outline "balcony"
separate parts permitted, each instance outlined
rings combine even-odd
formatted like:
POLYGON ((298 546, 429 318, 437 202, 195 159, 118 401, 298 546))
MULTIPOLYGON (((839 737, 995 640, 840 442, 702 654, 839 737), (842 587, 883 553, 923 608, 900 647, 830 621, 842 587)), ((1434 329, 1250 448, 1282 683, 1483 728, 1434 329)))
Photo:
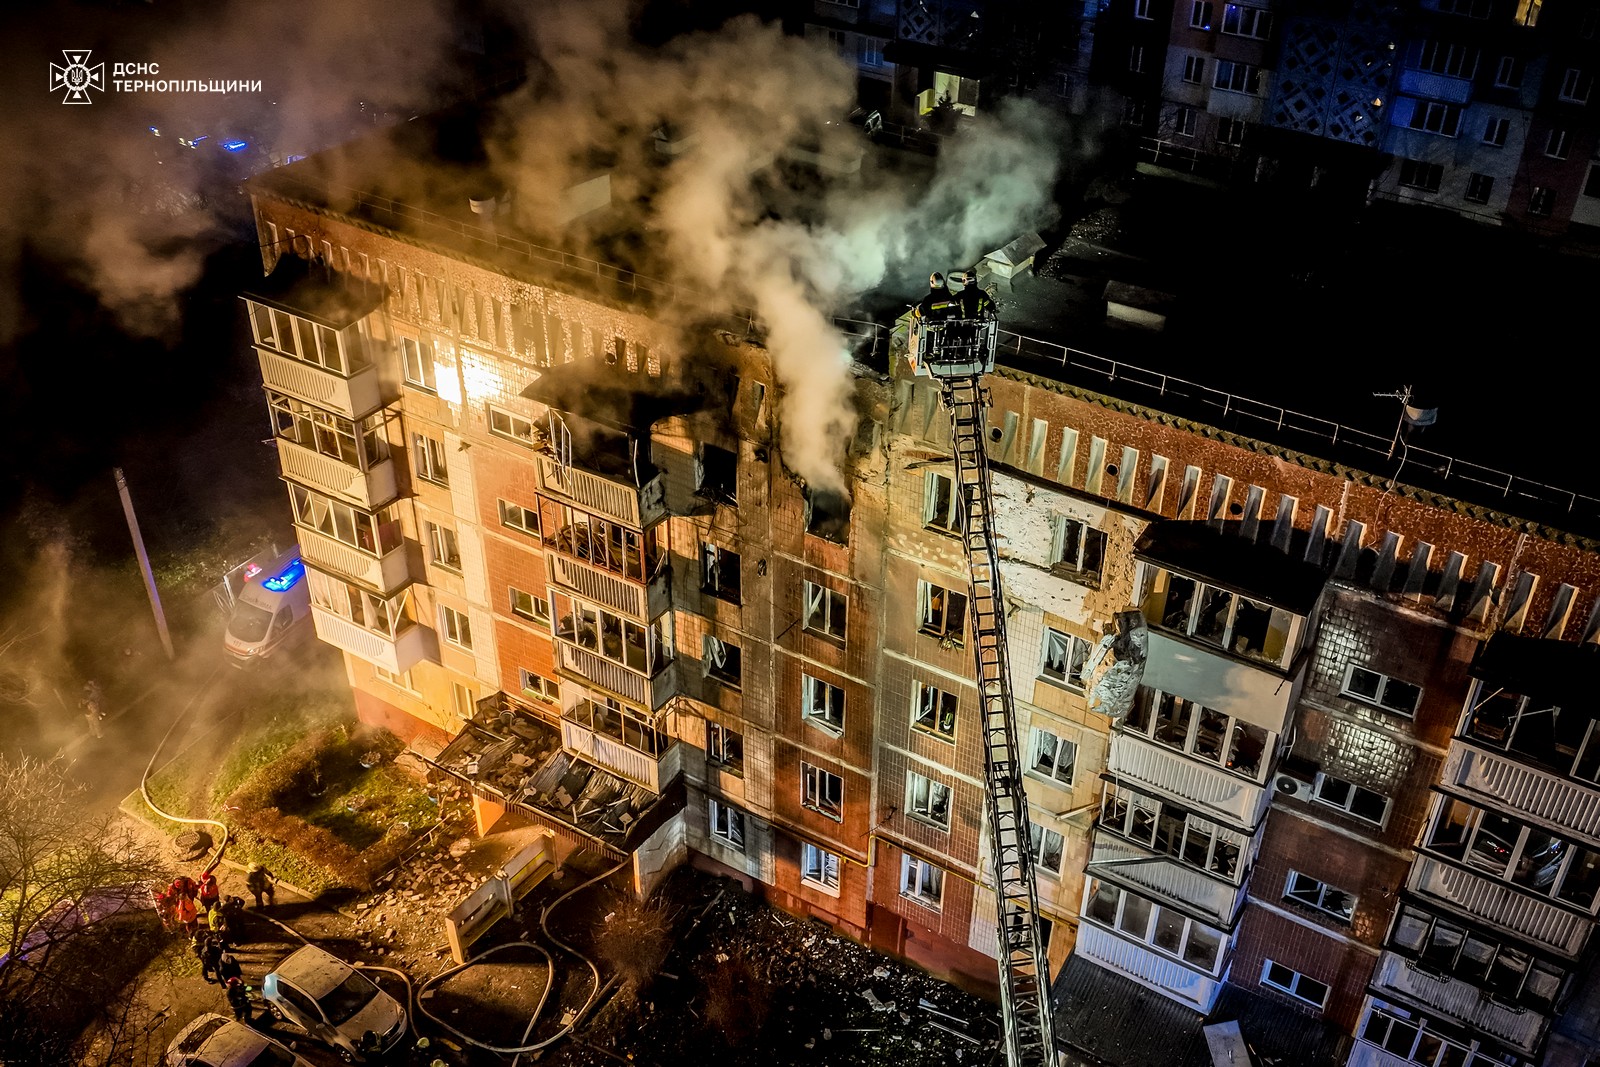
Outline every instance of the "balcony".
POLYGON ((1208 1013, 1213 1006, 1223 983, 1184 966, 1173 959, 1121 938, 1089 921, 1079 926, 1074 952, 1202 1013, 1208 1013))
POLYGON ((314 605, 312 609, 315 631, 321 640, 358 658, 396 674, 403 673, 424 660, 438 662, 428 629, 412 622, 392 637, 368 629, 344 617, 314 605))
POLYGON ((1116 777, 1143 783, 1165 794, 1195 807, 1218 814, 1235 825, 1249 827, 1258 825, 1270 801, 1270 794, 1265 786, 1247 781, 1216 767, 1205 765, 1146 739, 1118 732, 1112 735, 1108 769, 1116 777))
POLYGON ((654 712, 676 693, 675 678, 669 663, 662 664, 653 676, 642 675, 558 636, 555 641, 558 648, 558 670, 583 682, 590 683, 614 694, 626 701, 641 705, 654 712))
POLYGON ((1455 77, 1412 68, 1404 68, 1400 72, 1396 91, 1400 94, 1430 99, 1463 106, 1471 102, 1473 83, 1471 79, 1455 77))
POLYGON ((1445 783, 1494 800, 1505 809, 1587 837, 1593 841, 1600 841, 1600 790, 1553 773, 1537 769, 1513 758, 1483 750, 1458 740, 1452 744, 1443 769, 1442 779, 1445 783))
POLYGON ((1356 1040, 1344 1067, 1416 1067, 1415 1062, 1408 1057, 1393 1054, 1365 1041, 1356 1040))
POLYGON ((664 477, 658 470, 640 487, 623 480, 614 480, 571 466, 563 468, 553 457, 540 453, 534 456, 540 490, 566 499, 590 512, 637 529, 651 525, 665 515, 664 477))
POLYGON ((1301 688, 1306 657, 1299 657, 1287 682, 1282 672, 1232 657, 1153 629, 1148 633, 1148 655, 1142 684, 1164 692, 1171 693, 1278 734, 1285 733, 1301 688))
POLYGON ((1593 924, 1591 920, 1515 890, 1506 884, 1449 864, 1433 856, 1421 855, 1412 867, 1407 886, 1413 892, 1442 901, 1501 929, 1543 944, 1573 959, 1582 951, 1593 924))
POLYGON ((378 508, 394 499, 397 493, 393 460, 386 459, 364 471, 293 442, 279 438, 277 442, 281 468, 285 476, 329 493, 355 506, 370 510, 378 508))
POLYGON ((1537 1012, 1509 1007, 1490 999, 1476 986, 1447 976, 1437 976, 1415 966, 1412 961, 1392 952, 1384 952, 1373 979, 1375 988, 1394 992, 1507 1043, 1530 1055, 1534 1054, 1543 1035, 1546 1019, 1537 1012))
POLYGON ((670 582, 665 567, 647 584, 626 580, 605 569, 550 551, 546 557, 550 581, 577 594, 585 599, 646 622, 657 618, 670 608, 670 582))
POLYGON ((663 752, 654 756, 596 729, 575 717, 568 715, 563 717, 561 724, 563 747, 592 764, 657 793, 661 792, 681 771, 683 745, 669 740, 663 752))
POLYGON ((1166 856, 1102 831, 1097 831, 1093 837, 1091 854, 1085 873, 1128 883, 1180 905, 1199 909, 1208 915, 1216 925, 1231 928, 1245 896, 1245 886, 1233 886, 1205 875, 1166 856))
POLYGON ((410 579, 406 552, 403 544, 378 557, 360 551, 341 541, 298 525, 296 529, 303 559, 306 564, 381 592, 397 590, 410 579))
POLYGON ((369 365, 344 376, 307 362, 285 356, 259 346, 257 348, 264 385, 351 419, 362 418, 381 407, 385 401, 376 366, 369 365))

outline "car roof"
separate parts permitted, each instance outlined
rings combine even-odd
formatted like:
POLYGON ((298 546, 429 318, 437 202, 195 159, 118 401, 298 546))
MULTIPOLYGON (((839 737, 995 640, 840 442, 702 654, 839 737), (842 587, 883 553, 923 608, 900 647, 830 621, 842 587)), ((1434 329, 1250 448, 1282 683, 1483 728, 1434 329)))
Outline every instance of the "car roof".
POLYGON ((353 970, 349 965, 321 949, 308 945, 298 950, 282 961, 274 969, 274 973, 314 999, 319 999, 345 981, 353 970))
POLYGON ((188 1062, 198 1061, 220 1067, 248 1063, 271 1043, 267 1038, 249 1027, 216 1014, 205 1014, 196 1019, 177 1036, 169 1047, 169 1053, 180 1051, 188 1056, 188 1062))

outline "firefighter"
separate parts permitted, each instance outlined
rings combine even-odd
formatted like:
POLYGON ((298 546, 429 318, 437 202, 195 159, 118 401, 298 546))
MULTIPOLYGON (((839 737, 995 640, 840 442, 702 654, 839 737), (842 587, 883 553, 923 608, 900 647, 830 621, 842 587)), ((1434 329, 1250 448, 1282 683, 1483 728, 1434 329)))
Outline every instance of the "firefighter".
POLYGON ((198 906, 201 911, 208 911, 220 902, 220 889, 215 875, 212 870, 208 869, 201 875, 197 885, 197 898, 198 906))
POLYGON ((923 350, 927 342, 924 324, 953 317, 957 311, 955 301, 948 289, 942 274, 935 272, 930 275, 929 293, 913 307, 910 329, 913 366, 920 366, 926 357, 923 350))
POLYGON ((252 863, 247 873, 246 888, 254 897, 257 910, 263 907, 263 896, 268 904, 275 904, 275 875, 258 863, 252 863))
POLYGON ((174 914, 175 920, 183 929, 185 933, 191 936, 195 934, 198 924, 198 913, 194 897, 180 892, 176 896, 174 903, 174 914))
POLYGON ((973 272, 963 272, 956 277, 964 286, 955 297, 961 319, 986 320, 994 316, 995 310, 994 302, 978 284, 973 272))
POLYGON ((238 1021, 247 1025, 251 1022, 252 1008, 248 989, 239 977, 231 977, 226 980, 225 991, 229 1005, 238 1021))

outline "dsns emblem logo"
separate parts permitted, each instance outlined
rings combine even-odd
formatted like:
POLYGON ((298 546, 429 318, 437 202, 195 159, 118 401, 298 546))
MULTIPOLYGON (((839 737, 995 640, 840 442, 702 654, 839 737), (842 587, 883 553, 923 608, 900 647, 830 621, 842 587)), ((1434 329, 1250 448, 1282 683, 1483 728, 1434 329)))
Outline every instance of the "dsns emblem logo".
POLYGON ((50 91, 65 90, 64 104, 92 104, 88 90, 91 88, 105 92, 105 64, 101 63, 90 66, 88 62, 92 50, 62 50, 67 63, 64 67, 54 63, 50 63, 50 91))

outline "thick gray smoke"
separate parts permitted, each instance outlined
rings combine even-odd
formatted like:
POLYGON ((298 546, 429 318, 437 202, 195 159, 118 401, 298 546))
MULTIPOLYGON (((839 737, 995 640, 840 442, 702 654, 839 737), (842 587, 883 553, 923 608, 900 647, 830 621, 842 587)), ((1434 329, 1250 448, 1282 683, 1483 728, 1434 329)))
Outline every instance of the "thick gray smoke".
POLYGON ((816 489, 844 489, 841 461, 855 422, 847 340, 831 325, 834 313, 887 280, 907 284, 931 270, 968 262, 1020 232, 1052 222, 1059 135, 1042 109, 1018 101, 971 122, 942 150, 933 179, 920 187, 865 165, 862 172, 798 190, 786 187, 775 164, 803 152, 843 160, 861 152, 860 132, 842 122, 854 100, 855 71, 830 48, 750 18, 735 20, 716 33, 690 35, 651 52, 627 45, 620 8, 584 6, 584 18, 552 16, 532 27, 551 77, 506 108, 498 161, 513 183, 523 225, 536 230, 556 206, 561 191, 604 168, 611 172, 613 204, 637 210, 633 228, 665 237, 667 257, 652 268, 758 311, 768 330, 766 341, 782 389, 781 444, 787 465, 816 489), (652 159, 652 133, 665 122, 681 131, 690 147, 665 168, 652 159))

